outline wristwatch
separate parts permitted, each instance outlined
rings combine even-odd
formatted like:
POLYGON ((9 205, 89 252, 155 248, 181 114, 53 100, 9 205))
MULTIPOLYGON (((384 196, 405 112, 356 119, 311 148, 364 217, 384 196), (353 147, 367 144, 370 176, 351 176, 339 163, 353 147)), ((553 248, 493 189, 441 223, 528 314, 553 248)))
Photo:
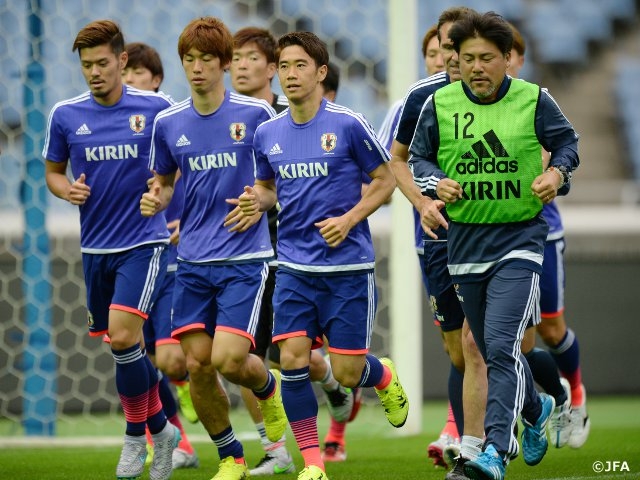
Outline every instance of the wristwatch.
POLYGON ((572 172, 568 170, 565 166, 550 166, 545 170, 548 171, 555 171, 560 175, 562 179, 562 183, 560 184, 558 188, 562 188, 565 185, 570 181, 572 176, 572 172))

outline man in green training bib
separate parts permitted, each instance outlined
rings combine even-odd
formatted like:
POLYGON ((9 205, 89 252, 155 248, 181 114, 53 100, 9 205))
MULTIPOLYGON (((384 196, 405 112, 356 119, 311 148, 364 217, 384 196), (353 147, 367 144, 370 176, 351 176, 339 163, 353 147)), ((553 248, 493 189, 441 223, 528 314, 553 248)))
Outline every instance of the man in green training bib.
POLYGON ((465 463, 464 471, 470 478, 500 480, 504 478, 506 464, 519 453, 518 441, 513 432, 519 415, 523 418, 522 450, 525 462, 530 465, 539 464, 547 450, 546 425, 555 405, 553 398, 536 392, 528 364, 520 352, 521 341, 529 320, 539 321, 539 281, 548 226, 541 214, 542 205, 568 192, 571 173, 579 164, 577 149, 578 135, 547 91, 536 85, 506 76, 513 40, 510 24, 494 12, 481 13, 471 12, 452 26, 449 36, 459 57, 462 80, 439 89, 425 103, 410 148, 410 164, 415 178, 421 178, 422 193, 434 199, 426 216, 427 225, 434 230, 439 224, 448 228, 448 269, 477 344, 488 366, 488 393, 483 453, 475 460, 465 463), (549 166, 544 172, 540 152, 541 146, 552 154, 549 166), (446 206, 450 220, 448 224, 438 210, 446 206))

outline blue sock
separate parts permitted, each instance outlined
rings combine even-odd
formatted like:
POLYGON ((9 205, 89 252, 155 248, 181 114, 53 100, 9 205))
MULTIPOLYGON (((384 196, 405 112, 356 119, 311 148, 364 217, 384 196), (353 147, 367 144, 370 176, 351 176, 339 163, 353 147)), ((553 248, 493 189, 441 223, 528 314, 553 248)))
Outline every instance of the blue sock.
POLYGON ((554 359, 560 371, 566 375, 573 375, 579 367, 579 346, 577 338, 571 329, 568 329, 564 337, 558 345, 550 348, 550 352, 554 359))
POLYGON ((266 385, 261 388, 262 389, 257 390, 253 390, 253 392, 257 398, 263 400, 268 398, 274 393, 276 386, 276 380, 274 375, 269 371, 267 371, 268 376, 266 385))
POLYGON ((300 420, 318 416, 318 403, 309 376, 309 366, 298 369, 290 370, 282 370, 282 386, 282 398, 285 410, 290 423, 300 420))
POLYGON ((365 362, 365 366, 363 370, 362 375, 358 384, 359 387, 374 387, 380 383, 384 374, 384 367, 377 357, 367 353, 365 362))
POLYGON ((144 359, 147 369, 149 381, 149 399, 147 417, 147 423, 150 433, 155 434, 159 433, 165 428, 167 421, 167 417, 164 412, 159 393, 159 389, 158 372, 147 355, 144 355, 144 359))
POLYGON ((236 438, 231 425, 218 434, 210 435, 210 437, 218 449, 218 453, 221 460, 222 460, 230 456, 236 459, 243 459, 244 457, 242 444, 236 438))
POLYGON ((449 401, 451 405, 455 420, 456 426, 459 432, 464 432, 464 420, 462 396, 463 386, 463 374, 451 363, 448 381, 448 389, 449 401))
POLYGON ((138 343, 133 346, 122 350, 111 350, 115 361, 115 371, 116 387, 126 419, 126 435, 141 436, 145 434, 145 427, 147 416, 149 393, 149 376, 144 356, 138 343))
POLYGON ((167 418, 171 418, 177 414, 178 408, 173 392, 170 387, 169 379, 159 371, 159 394, 160 398, 163 408, 164 413, 167 418))
POLYGON ((567 399, 566 393, 560 382, 560 378, 558 374, 558 369, 550 353, 539 348, 534 348, 525 355, 531 371, 534 380, 545 392, 554 397, 557 406, 562 405, 567 399))

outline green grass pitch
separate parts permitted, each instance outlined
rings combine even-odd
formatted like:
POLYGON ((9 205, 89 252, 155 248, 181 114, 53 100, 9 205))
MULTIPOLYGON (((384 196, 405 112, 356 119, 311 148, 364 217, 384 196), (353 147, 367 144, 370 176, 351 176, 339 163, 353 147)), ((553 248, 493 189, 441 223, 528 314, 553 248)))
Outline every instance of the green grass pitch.
MULTIPOLYGON (((589 398, 589 411, 592 421, 591 435, 584 447, 575 451, 568 447, 560 449, 550 448, 545 458, 537 467, 527 467, 520 456, 507 467, 507 478, 522 480, 537 479, 560 480, 613 480, 640 479, 640 398, 622 397, 595 397, 589 398), (604 472, 593 471, 595 462, 602 462, 604 472)), ((327 474, 331 480, 370 480, 374 479, 395 480, 443 480, 446 472, 443 468, 435 469, 426 455, 426 445, 437 436, 445 418, 446 406, 443 402, 427 402, 423 408, 423 433, 416 436, 401 436, 388 424, 380 407, 372 401, 364 405, 357 419, 347 428, 347 444, 348 460, 343 463, 327 464, 327 474)), ((17 446, 7 434, 8 425, 0 420, 0 478, 23 480, 39 479, 56 480, 76 479, 89 480, 114 480, 119 448, 113 441, 105 446, 92 445, 90 437, 86 447, 51 446, 17 446)), ((217 472, 218 458, 213 444, 209 442, 201 425, 185 425, 201 458, 200 469, 180 470, 174 472, 171 479, 208 480, 217 472)), ((252 466, 262 457, 262 451, 249 419, 243 408, 233 410, 232 419, 236 433, 242 438, 248 463, 252 466)), ((117 441, 123 424, 111 420, 106 428, 110 431, 102 437, 93 436, 93 440, 108 439, 117 441)), ((302 460, 296 449, 289 431, 288 442, 298 469, 302 468, 302 460)), ((321 406, 319 422, 321 440, 327 428, 327 412, 321 406)), ((59 438, 64 438, 67 427, 63 425, 58 427, 59 438)), ((296 475, 277 475, 280 480, 294 480, 296 475)), ((78 434, 76 429, 74 435, 90 435, 90 431, 78 434)), ((148 471, 141 479, 148 479, 148 471)))

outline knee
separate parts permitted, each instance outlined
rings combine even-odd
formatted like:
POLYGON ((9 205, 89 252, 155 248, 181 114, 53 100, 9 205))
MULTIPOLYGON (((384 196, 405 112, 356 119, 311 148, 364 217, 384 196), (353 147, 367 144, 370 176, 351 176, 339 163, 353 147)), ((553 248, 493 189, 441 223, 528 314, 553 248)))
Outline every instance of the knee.
POLYGON ((335 362, 332 366, 333 376, 339 383, 345 387, 352 388, 356 387, 360 382, 364 367, 364 358, 355 357, 353 358, 346 358, 335 362))
POLYGON ((171 354, 166 356, 160 355, 156 356, 157 362, 157 367, 172 380, 179 380, 184 378, 186 373, 186 364, 184 354, 171 354))
POLYGON ((566 333, 566 326, 563 321, 562 323, 544 320, 537 328, 537 331, 543 341, 546 345, 550 347, 554 347, 558 345, 563 339, 566 333))

